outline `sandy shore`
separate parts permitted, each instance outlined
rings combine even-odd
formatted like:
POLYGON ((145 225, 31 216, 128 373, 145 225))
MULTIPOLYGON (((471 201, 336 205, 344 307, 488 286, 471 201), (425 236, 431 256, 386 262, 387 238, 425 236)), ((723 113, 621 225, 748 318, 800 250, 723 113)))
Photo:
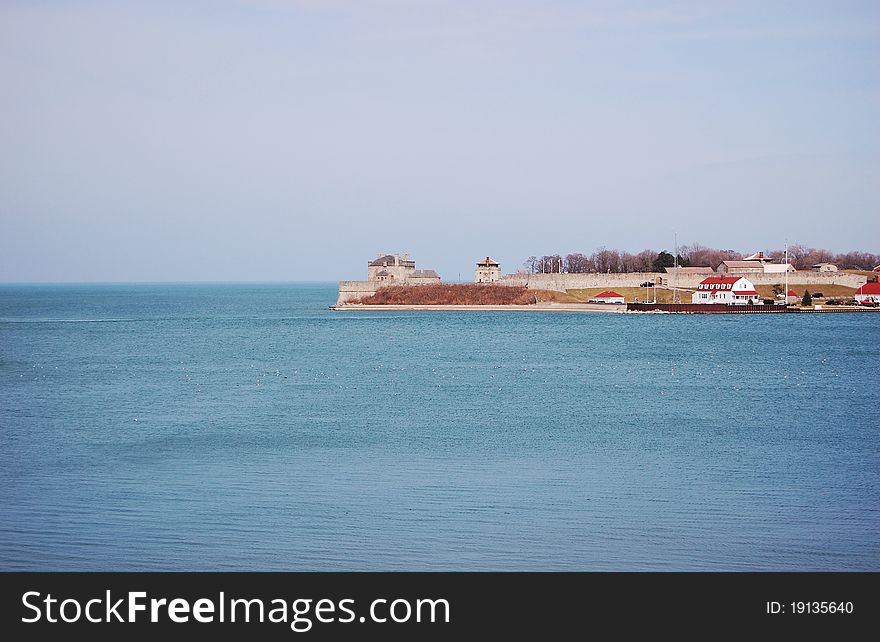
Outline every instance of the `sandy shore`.
POLYGON ((625 305, 609 304, 588 304, 556 303, 549 302, 527 305, 373 305, 351 304, 330 307, 331 310, 386 311, 509 311, 532 312, 589 312, 612 313, 623 313, 627 310, 625 305))

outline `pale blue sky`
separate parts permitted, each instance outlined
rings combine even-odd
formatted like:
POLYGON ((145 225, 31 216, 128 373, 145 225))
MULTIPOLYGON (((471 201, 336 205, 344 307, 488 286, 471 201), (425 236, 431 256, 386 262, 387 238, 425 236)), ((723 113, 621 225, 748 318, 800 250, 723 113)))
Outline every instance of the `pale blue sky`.
POLYGON ((0 9, 0 281, 215 280, 326 280, 364 277, 366 261, 379 252, 410 251, 422 267, 436 267, 444 278, 469 277, 475 260, 490 253, 512 272, 528 254, 590 252, 600 245, 633 251, 671 246, 672 239, 746 251, 779 247, 785 239, 830 249, 880 252, 880 2, 641 2, 378 0, 2 1, 0 9))

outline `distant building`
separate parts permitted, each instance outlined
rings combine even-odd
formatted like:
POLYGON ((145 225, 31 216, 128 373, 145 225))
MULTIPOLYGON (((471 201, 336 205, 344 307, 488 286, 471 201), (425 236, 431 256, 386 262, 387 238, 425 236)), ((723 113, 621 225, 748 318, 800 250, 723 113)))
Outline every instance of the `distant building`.
POLYGON ((626 301, 623 296, 613 291, 604 291, 591 298, 588 302, 592 303, 615 304, 622 304, 626 301))
POLYGON ((433 270, 417 270, 415 262, 407 255, 386 254, 368 262, 368 281, 381 283, 385 285, 396 284, 407 284, 411 285, 435 283, 440 283, 440 276, 433 270))
POLYGON ((786 272, 794 272, 795 268, 789 263, 781 264, 773 263, 771 258, 767 256, 762 252, 758 252, 739 260, 727 260, 722 262, 717 269, 717 273, 732 274, 782 274, 786 272))
POLYGON ((717 269, 717 273, 764 273, 764 267, 762 262, 741 260, 725 260, 720 263, 717 269))
POLYGON ((406 279, 411 273, 415 271, 415 261, 411 260, 407 254, 402 256, 389 254, 387 255, 381 255, 368 263, 368 281, 395 281, 400 282, 406 279))
POLYGON ((697 286, 697 290, 692 295, 692 304, 737 304, 741 305, 752 304, 760 304, 762 301, 752 282, 743 277, 713 276, 705 279, 697 286))
POLYGON ((880 273, 880 265, 876 266, 875 266, 872 271, 875 273, 880 273))
POLYGON ((866 301, 870 301, 876 303, 880 303, 880 283, 876 282, 868 282, 861 286, 856 292, 853 298, 860 303, 866 301))
POLYGON ((837 272, 838 268, 835 264, 827 263, 817 263, 812 266, 812 269, 818 272, 837 272))
POLYGON ((763 265, 765 274, 783 274, 786 272, 795 272, 796 268, 792 265, 788 263, 784 264, 764 263, 763 265))
POLYGON ((487 256, 485 259, 477 263, 474 278, 474 283, 496 283, 501 277, 501 265, 487 256))
POLYGON ((794 272, 795 268, 790 264, 780 264, 770 263, 765 260, 753 260, 745 259, 743 260, 730 260, 722 261, 717 270, 718 273, 727 274, 782 274, 786 272, 794 272))
POLYGON ((425 284, 440 283, 440 277, 436 271, 430 269, 426 270, 415 270, 406 278, 406 284, 411 285, 420 285, 425 284))
POLYGON ((789 289, 787 294, 786 301, 787 304, 797 304, 801 299, 794 290, 789 289))

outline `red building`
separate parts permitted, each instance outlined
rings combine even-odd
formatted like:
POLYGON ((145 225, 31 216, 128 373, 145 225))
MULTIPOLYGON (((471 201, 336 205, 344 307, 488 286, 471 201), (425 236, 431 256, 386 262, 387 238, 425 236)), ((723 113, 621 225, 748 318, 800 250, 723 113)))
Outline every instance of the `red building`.
POLYGON ((588 302, 593 303, 622 304, 626 301, 623 296, 613 291, 604 291, 593 297, 588 302))
POLYGON ((853 297, 860 303, 864 303, 866 300, 874 303, 880 303, 880 283, 876 282, 868 282, 861 286, 853 297))

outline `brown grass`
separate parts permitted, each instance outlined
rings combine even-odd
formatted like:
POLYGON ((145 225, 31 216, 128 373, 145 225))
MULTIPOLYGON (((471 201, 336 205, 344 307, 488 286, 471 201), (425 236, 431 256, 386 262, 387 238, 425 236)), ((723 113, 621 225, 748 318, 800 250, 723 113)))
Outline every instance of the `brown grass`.
POLYGON ((849 269, 845 270, 842 270, 842 272, 864 276, 870 281, 868 282, 878 280, 878 274, 872 271, 849 269))
MULTIPOLYGON (((609 288, 600 288, 576 289, 567 290, 567 293, 575 297, 578 301, 585 302, 602 292, 608 290, 612 290, 623 296, 626 302, 634 302, 637 298, 641 302, 645 302, 646 292, 646 288, 630 287, 619 287, 609 288)), ((656 288, 656 298, 658 303, 672 303, 673 295, 672 290, 656 288)), ((679 303, 691 303, 691 297, 692 291, 678 288, 679 303)), ((653 296, 653 291, 649 291, 649 296, 653 296)))
POLYGON ((488 284, 439 284, 437 285, 403 286, 383 287, 374 294, 354 302, 367 305, 529 305, 542 302, 555 302, 576 303, 577 299, 565 293, 542 290, 532 290, 518 286, 503 286, 488 284))
MULTIPOLYGON (((805 290, 809 290, 812 294, 818 292, 822 293, 825 298, 852 298, 856 291, 856 288, 840 285, 817 285, 790 284, 789 289, 795 292, 799 298, 803 296, 805 290)), ((774 299, 773 285, 757 285, 756 289, 763 298, 774 299)))

